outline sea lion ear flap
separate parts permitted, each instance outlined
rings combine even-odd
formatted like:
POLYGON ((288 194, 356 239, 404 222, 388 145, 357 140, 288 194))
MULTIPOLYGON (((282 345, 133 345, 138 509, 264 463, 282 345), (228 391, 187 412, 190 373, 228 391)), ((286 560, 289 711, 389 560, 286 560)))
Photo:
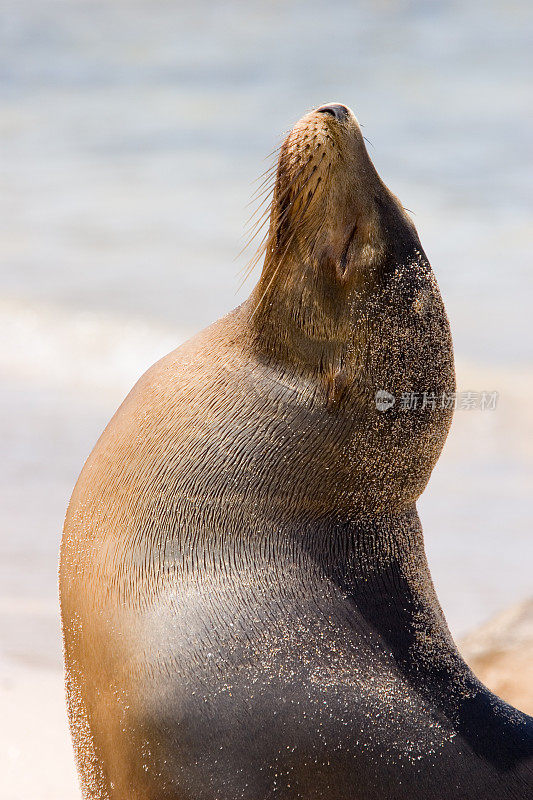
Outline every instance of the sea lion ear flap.
POLYGON ((345 283, 349 277, 349 263, 350 251, 357 233, 358 226, 356 220, 346 241, 340 258, 338 262, 336 271, 338 280, 342 283, 345 283))

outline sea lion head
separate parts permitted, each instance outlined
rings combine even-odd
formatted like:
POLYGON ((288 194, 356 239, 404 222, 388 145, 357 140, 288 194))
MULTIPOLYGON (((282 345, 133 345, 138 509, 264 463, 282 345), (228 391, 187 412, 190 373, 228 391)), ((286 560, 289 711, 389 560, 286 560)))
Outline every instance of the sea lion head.
POLYGON ((361 277, 361 270, 377 262, 383 250, 383 238, 379 234, 379 222, 375 199, 381 188, 381 182, 367 154, 360 128, 354 115, 347 107, 337 103, 322 106, 303 117, 292 129, 281 147, 271 213, 267 260, 290 262, 290 256, 317 269, 316 279, 323 277, 334 285, 350 287, 361 277))
POLYGON ((400 202, 382 182, 368 154, 358 122, 349 107, 336 103, 328 103, 307 114, 295 124, 281 146, 271 207, 269 230, 264 247, 265 255, 264 269, 256 294, 257 312, 271 303, 284 304, 285 297, 290 297, 292 317, 315 307, 314 326, 321 323, 348 321, 354 297, 377 283, 386 264, 405 262, 411 257, 421 257, 422 249, 415 227, 400 202), (327 299, 334 300, 334 307, 328 306, 327 299))
POLYGON ((396 196, 385 186, 369 157, 361 130, 353 112, 345 105, 330 102, 305 115, 294 125, 280 148, 264 252, 264 265, 260 279, 246 306, 257 353, 287 380, 293 374, 295 386, 306 387, 311 408, 324 407, 341 422, 347 438, 373 455, 376 470, 385 469, 384 460, 395 458, 395 482, 405 484, 405 498, 412 500, 422 491, 444 442, 451 420, 449 397, 455 388, 452 346, 448 322, 438 287, 412 220, 396 196))

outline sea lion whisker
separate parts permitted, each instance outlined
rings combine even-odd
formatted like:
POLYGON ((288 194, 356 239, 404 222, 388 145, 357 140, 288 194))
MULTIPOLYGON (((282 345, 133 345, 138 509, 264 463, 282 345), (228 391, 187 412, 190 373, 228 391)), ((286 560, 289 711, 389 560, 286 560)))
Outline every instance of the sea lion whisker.
POLYGON ((276 179, 277 175, 277 171, 273 171, 270 175, 266 176, 260 186, 256 188, 251 197, 249 204, 261 197, 267 192, 272 189, 276 179))
MULTIPOLYGON (((272 213, 272 199, 269 205, 261 211, 261 216, 253 224, 251 230, 251 234, 238 254, 236 258, 239 258, 251 244, 267 220, 268 216, 272 213)), ((298 171, 293 177, 291 181, 284 189, 282 193, 277 199, 278 204, 283 202, 290 193, 292 188, 307 165, 303 163, 298 171)), ((262 254, 261 246, 260 244, 258 257, 252 259, 251 263, 244 268, 245 274, 244 280, 239 287, 239 290, 252 271, 262 254)), ((251 222, 255 215, 260 211, 262 206, 268 201, 268 196, 260 205, 258 209, 249 217, 247 224, 251 222)), ((282 218, 278 220, 278 224, 282 224, 284 220, 283 216, 282 218)), ((287 208, 287 212, 291 209, 287 208)))
MULTIPOLYGON (((249 247, 254 239, 265 223, 268 217, 272 212, 273 197, 272 203, 265 208, 260 218, 256 221, 252 227, 252 234, 239 253, 238 258, 249 247)), ((281 205, 290 194, 292 188, 307 165, 303 164, 291 181, 283 191, 280 197, 277 198, 277 203, 281 205)), ((252 259, 251 265, 244 268, 246 272, 243 283, 251 273, 257 262, 263 253, 260 244, 258 257, 252 259)), ((290 206, 287 207, 277 221, 278 229, 284 222, 290 210, 290 206)), ((300 192, 297 192, 292 202, 297 198, 300 192)), ((316 170, 315 166, 311 174, 316 170)), ((266 237, 269 236, 267 231, 266 237)), ((303 184, 301 191, 305 185, 303 184)), ((242 283, 239 288, 242 288, 242 283)))
POLYGON ((247 208, 248 207, 254 204, 261 199, 261 205, 268 200, 268 197, 272 192, 275 186, 276 180, 276 176, 273 176, 261 191, 253 195, 247 204, 247 208))
POLYGON ((274 149, 267 154, 264 158, 263 160, 268 160, 274 157, 275 156, 279 156, 279 154, 285 142, 287 134, 286 133, 285 137, 282 137, 279 142, 274 148, 274 149))
POLYGON ((246 265, 240 270, 238 274, 243 274, 243 278, 236 291, 238 292, 242 287, 251 274, 263 255, 264 256, 269 234, 267 229, 254 255, 246 265))
MULTIPOLYGON (((240 255, 248 248, 255 237, 258 231, 264 224, 269 213, 271 213, 275 202, 280 208, 289 196, 293 188, 303 171, 309 166, 309 162, 304 162, 277 198, 273 198, 271 206, 267 207, 253 228, 254 233, 239 254, 240 255)), ((275 221, 275 230, 278 234, 284 224, 290 213, 294 203, 305 188, 320 165, 326 155, 324 151, 318 163, 313 165, 309 176, 292 199, 275 221)), ((264 242, 268 239, 268 231, 256 254, 251 260, 245 270, 245 275, 243 282, 247 279, 263 254, 264 250, 262 246, 264 242)), ((321 181, 321 177, 319 177, 312 192, 300 214, 300 219, 302 218, 309 205, 313 195, 321 181)), ((293 223, 297 228, 298 222, 293 223)), ((242 283, 239 288, 242 288, 242 283)))
POLYGON ((264 224, 265 220, 271 212, 271 203, 266 198, 261 205, 248 219, 245 224, 248 228, 248 230, 253 230, 260 226, 264 224), (260 215, 257 219, 253 219, 255 218, 260 211, 260 215), (265 208, 262 207, 268 202, 265 208))
POLYGON ((279 167, 278 163, 272 165, 269 169, 256 179, 257 181, 261 181, 260 185, 254 189, 253 197, 261 193, 265 184, 269 183, 277 174, 279 167))
MULTIPOLYGON (((251 315, 252 319, 262 303, 274 280, 279 271, 282 264, 288 252, 297 231, 296 225, 288 241, 284 250, 279 258, 275 268, 271 277, 269 280, 265 289, 261 295, 251 315)), ((268 241, 266 245, 268 249, 268 241)))
MULTIPOLYGON (((278 165, 272 172, 272 173, 263 183, 268 185, 260 187, 260 190, 254 195, 249 204, 253 203, 263 195, 267 195, 267 198, 262 201, 261 206, 268 198, 268 196, 272 191, 275 186, 277 178, 280 170, 278 165)), ((302 170, 307 166, 303 163, 293 178, 295 179, 300 175, 302 170)), ((295 158, 289 165, 289 167, 295 166, 298 162, 299 159, 295 158)), ((290 190, 290 186, 286 188, 288 192, 290 190)))
MULTIPOLYGON (((306 165, 303 164, 291 181, 285 188, 282 193, 278 198, 273 198, 271 204, 264 209, 261 215, 252 227, 252 234, 239 253, 237 257, 240 257, 245 250, 247 250, 265 223, 267 218, 272 212, 273 204, 276 199, 278 205, 284 202, 306 165)), ((253 257, 249 265, 244 268, 245 272, 244 283, 256 265, 263 253, 262 244, 259 247, 257 256, 253 257)), ((282 215, 278 217, 277 222, 278 229, 284 223, 286 216, 290 211, 290 206, 287 206, 282 215)), ((293 202, 298 196, 301 190, 299 190, 293 198, 293 202)), ((265 236, 268 239, 268 230, 265 236)), ((242 282, 239 288, 242 288, 242 282)))

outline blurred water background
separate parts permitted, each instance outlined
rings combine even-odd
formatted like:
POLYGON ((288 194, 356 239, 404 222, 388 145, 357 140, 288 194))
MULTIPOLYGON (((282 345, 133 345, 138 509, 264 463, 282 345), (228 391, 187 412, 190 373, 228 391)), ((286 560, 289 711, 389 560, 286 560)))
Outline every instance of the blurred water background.
POLYGON ((420 505, 432 573, 453 634, 458 636, 531 591, 532 552, 531 525, 533 403, 531 315, 532 289, 532 74, 533 14, 530 0, 434 2, 407 0, 189 3, 154 0, 3 0, 0 16, 0 403, 1 407, 0 680, 6 709, 0 742, 8 789, 0 789, 1 799, 76 797, 69 747, 64 729, 60 678, 61 652, 56 593, 57 552, 65 508, 77 474, 100 432, 131 385, 152 362, 246 297, 258 273, 239 289, 248 254, 239 256, 255 180, 270 163, 264 159, 298 117, 311 107, 334 99, 351 105, 364 129, 377 170, 412 214, 437 275, 451 320, 461 389, 499 391, 496 411, 457 411, 450 438, 420 505))

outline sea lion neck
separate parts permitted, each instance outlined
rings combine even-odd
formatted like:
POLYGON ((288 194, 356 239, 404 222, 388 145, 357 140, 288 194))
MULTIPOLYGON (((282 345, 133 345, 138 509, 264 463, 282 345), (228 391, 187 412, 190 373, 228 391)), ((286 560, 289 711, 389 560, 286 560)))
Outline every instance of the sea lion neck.
MULTIPOLYGON (((318 376, 335 370, 345 360, 348 348, 354 346, 358 339, 357 323, 360 317, 358 309, 361 305, 361 297, 355 295, 348 300, 340 287, 332 287, 325 281, 317 280, 308 274, 308 279, 299 286, 289 284, 268 302, 261 302, 258 308, 258 299, 263 289, 263 282, 259 283, 243 309, 248 319, 248 327, 251 333, 254 349, 270 362, 279 362, 284 369, 290 368, 302 373, 318 376)), ((304 272, 310 273, 308 267, 303 263, 299 265, 304 272)))

